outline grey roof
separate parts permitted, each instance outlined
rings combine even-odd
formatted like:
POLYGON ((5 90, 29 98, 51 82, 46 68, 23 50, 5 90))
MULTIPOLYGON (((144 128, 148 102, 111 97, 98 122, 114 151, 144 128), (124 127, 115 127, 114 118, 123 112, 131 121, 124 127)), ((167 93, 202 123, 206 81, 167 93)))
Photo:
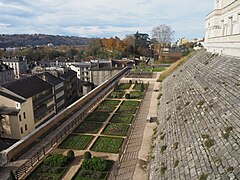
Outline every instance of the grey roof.
POLYGON ((16 94, 4 88, 0 88, 0 95, 2 95, 2 96, 13 100, 17 102, 22 103, 26 101, 26 99, 20 96, 19 96, 16 94))
POLYGON ((42 79, 35 75, 33 76, 32 76, 14 81, 9 83, 3 84, 2 86, 11 91, 25 98, 27 98, 31 97, 48 89, 52 88, 52 86, 51 84, 47 82, 42 80, 42 79))
POLYGON ((60 76, 65 79, 65 78, 74 77, 72 76, 77 76, 77 73, 76 72, 72 70, 67 70, 69 71, 63 72, 65 73, 60 75, 60 76))
POLYGON ((52 84, 53 85, 57 85, 63 82, 64 82, 64 80, 55 76, 48 72, 46 72, 36 75, 38 76, 42 79, 52 84))
POLYGON ((7 65, 3 64, 0 62, 0 72, 11 70, 13 70, 13 68, 12 68, 7 65))

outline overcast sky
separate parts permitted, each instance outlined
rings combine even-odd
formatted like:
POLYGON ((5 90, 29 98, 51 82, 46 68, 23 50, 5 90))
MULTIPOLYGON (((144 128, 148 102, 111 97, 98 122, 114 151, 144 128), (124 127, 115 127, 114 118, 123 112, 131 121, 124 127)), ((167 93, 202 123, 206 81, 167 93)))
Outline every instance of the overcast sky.
POLYGON ((204 36, 204 18, 213 8, 213 0, 0 0, 0 34, 32 34, 37 33, 46 34, 78 36, 89 37, 112 37, 117 36, 121 38, 124 38, 126 34, 131 34, 137 31, 151 34, 152 28, 163 23, 171 26, 175 31, 175 39, 186 37, 190 39, 204 36))

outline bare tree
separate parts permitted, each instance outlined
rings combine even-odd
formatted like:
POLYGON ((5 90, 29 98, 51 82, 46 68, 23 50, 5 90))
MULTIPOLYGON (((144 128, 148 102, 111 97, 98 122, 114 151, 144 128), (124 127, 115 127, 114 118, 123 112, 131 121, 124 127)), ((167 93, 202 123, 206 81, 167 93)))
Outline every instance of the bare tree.
POLYGON ((152 33, 152 38, 156 40, 155 42, 157 42, 156 46, 157 46, 160 53, 161 49, 161 48, 165 47, 170 44, 173 39, 174 31, 170 26, 163 24, 153 28, 152 33))

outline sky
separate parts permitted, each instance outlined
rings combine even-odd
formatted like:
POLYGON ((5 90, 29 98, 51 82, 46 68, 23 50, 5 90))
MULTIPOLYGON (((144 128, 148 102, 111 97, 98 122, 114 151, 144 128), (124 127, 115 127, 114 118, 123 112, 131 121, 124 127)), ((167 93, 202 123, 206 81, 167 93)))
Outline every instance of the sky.
POLYGON ((35 0, 0 0, 0 34, 45 34, 90 37, 113 37, 117 36, 123 38, 128 34, 133 34, 137 31, 143 33, 147 33, 151 36, 151 32, 153 27, 163 24, 170 25, 175 32, 174 38, 176 40, 183 37, 190 39, 204 37, 204 20, 206 15, 213 10, 213 0, 35 0))

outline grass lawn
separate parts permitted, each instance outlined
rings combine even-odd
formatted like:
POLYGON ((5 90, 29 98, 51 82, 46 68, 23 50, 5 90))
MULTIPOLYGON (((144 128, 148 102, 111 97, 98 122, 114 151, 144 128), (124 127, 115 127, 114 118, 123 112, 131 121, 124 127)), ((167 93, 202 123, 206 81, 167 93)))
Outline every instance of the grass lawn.
POLYGON ((92 145, 91 150, 99 152, 105 152, 114 153, 118 153, 122 143, 124 139, 123 138, 107 137, 100 136, 95 142, 93 146, 92 145))
POLYGON ((89 115, 84 121, 87 122, 104 122, 107 118, 109 115, 109 113, 107 112, 99 112, 95 111, 89 115))
POLYGON ((100 129, 102 125, 102 123, 88 122, 82 122, 74 131, 74 133, 88 133, 93 134, 97 133, 100 129))
POLYGON ((122 90, 120 91, 125 90, 126 90, 130 88, 131 86, 131 84, 129 83, 122 83, 118 85, 117 90, 122 90))
POLYGON ((102 134, 109 135, 124 136, 126 135, 129 127, 130 126, 126 124, 116 123, 109 123, 111 124, 107 124, 107 125, 103 131, 102 134))
POLYGON ((59 146, 60 148, 67 149, 84 150, 86 148, 93 138, 93 136, 86 135, 70 134, 59 146))
POLYGON ((110 122, 113 123, 120 123, 131 124, 133 117, 133 115, 123 114, 113 114, 115 115, 111 118, 110 122))

